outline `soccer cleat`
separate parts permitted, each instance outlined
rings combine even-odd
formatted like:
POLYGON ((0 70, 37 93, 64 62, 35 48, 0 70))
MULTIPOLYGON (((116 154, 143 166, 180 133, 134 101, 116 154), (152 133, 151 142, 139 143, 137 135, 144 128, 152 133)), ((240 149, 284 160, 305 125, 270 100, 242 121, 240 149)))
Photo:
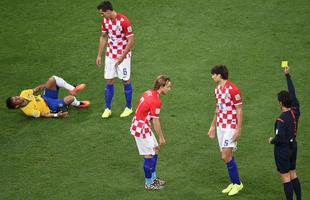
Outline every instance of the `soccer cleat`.
POLYGON ((75 87, 73 90, 69 91, 70 94, 73 95, 79 91, 85 89, 86 85, 87 84, 81 83, 83 84, 80 84, 76 86, 75 87))
POLYGON ((149 185, 147 184, 145 184, 145 189, 150 190, 159 190, 165 188, 163 186, 159 185, 154 182, 153 183, 149 185))
POLYGON ((126 117, 127 117, 133 112, 131 108, 130 110, 128 107, 126 107, 123 112, 122 112, 120 116, 121 118, 126 117))
POLYGON ((155 179, 154 178, 154 182, 158 185, 163 186, 167 183, 166 182, 158 177, 155 179))
POLYGON ((226 188, 222 190, 222 194, 223 193, 227 194, 228 193, 232 190, 233 184, 232 182, 231 184, 226 187, 226 188))
POLYGON ((81 108, 85 108, 89 106, 90 104, 90 102, 88 101, 80 101, 80 105, 77 107, 81 108))
POLYGON ((102 116, 102 118, 109 118, 110 117, 112 113, 110 109, 108 108, 106 108, 103 113, 102 116))
POLYGON ((240 190, 241 191, 243 189, 243 185, 241 182, 240 185, 236 184, 233 185, 232 188, 228 194, 228 196, 232 196, 238 194, 240 190))

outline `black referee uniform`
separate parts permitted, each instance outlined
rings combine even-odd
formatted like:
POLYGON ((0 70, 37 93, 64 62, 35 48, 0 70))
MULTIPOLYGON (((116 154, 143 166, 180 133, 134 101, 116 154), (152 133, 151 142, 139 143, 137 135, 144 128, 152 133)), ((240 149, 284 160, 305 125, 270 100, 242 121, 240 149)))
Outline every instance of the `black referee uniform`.
MULTIPOLYGON (((287 173, 291 170, 295 170, 296 166, 297 152, 297 143, 296 139, 297 133, 298 123, 300 115, 300 106, 297 98, 295 93, 295 89, 293 83, 289 74, 286 74, 287 84, 292 104, 291 105, 291 109, 285 112, 282 112, 276 120, 275 125, 275 137, 271 140, 271 144, 274 144, 274 156, 277 169, 281 174, 287 173)), ((284 183, 284 189, 287 199, 293 199, 293 190, 296 193, 297 199, 301 199, 301 189, 299 180, 296 176, 296 178, 287 183, 284 183)))
POLYGON ((276 120, 275 125, 275 132, 276 134, 274 138, 271 142, 274 146, 274 151, 275 161, 277 166, 277 170, 281 173, 287 173, 291 170, 295 170, 296 167, 297 149, 296 135, 297 135, 298 122, 300 115, 299 103, 295 93, 295 89, 293 83, 289 74, 286 75, 289 94, 290 94, 292 102, 292 106, 290 111, 282 112, 276 120))

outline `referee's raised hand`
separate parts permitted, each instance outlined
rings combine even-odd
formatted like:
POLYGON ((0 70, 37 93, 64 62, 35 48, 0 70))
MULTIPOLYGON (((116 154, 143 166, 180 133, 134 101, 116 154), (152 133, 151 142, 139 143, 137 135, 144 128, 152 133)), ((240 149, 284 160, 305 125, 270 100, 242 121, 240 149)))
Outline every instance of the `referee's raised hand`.
POLYGON ((286 75, 290 74, 289 73, 289 66, 286 66, 284 69, 285 76, 286 75))

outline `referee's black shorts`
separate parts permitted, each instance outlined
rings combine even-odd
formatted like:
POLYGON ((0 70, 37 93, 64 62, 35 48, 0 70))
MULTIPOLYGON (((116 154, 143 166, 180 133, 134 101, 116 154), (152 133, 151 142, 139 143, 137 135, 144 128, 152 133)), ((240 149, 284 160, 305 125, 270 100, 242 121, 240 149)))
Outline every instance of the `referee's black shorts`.
POLYGON ((278 171, 282 174, 287 173, 291 170, 295 170, 296 168, 297 150, 297 145, 296 140, 288 145, 283 145, 279 146, 275 145, 274 152, 275 161, 277 168, 278 171))

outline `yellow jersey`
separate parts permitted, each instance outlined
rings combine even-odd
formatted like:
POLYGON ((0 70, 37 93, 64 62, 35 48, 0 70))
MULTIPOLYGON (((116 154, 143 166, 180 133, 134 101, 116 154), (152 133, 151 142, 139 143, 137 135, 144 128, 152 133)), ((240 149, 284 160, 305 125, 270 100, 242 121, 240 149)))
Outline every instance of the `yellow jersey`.
POLYGON ((50 113, 50 110, 48 106, 44 100, 40 95, 37 96, 33 95, 33 90, 31 89, 27 89, 29 90, 23 90, 19 96, 25 99, 30 102, 25 106, 20 108, 27 116, 31 116, 36 118, 40 117, 40 113, 42 112, 45 113, 50 113))

